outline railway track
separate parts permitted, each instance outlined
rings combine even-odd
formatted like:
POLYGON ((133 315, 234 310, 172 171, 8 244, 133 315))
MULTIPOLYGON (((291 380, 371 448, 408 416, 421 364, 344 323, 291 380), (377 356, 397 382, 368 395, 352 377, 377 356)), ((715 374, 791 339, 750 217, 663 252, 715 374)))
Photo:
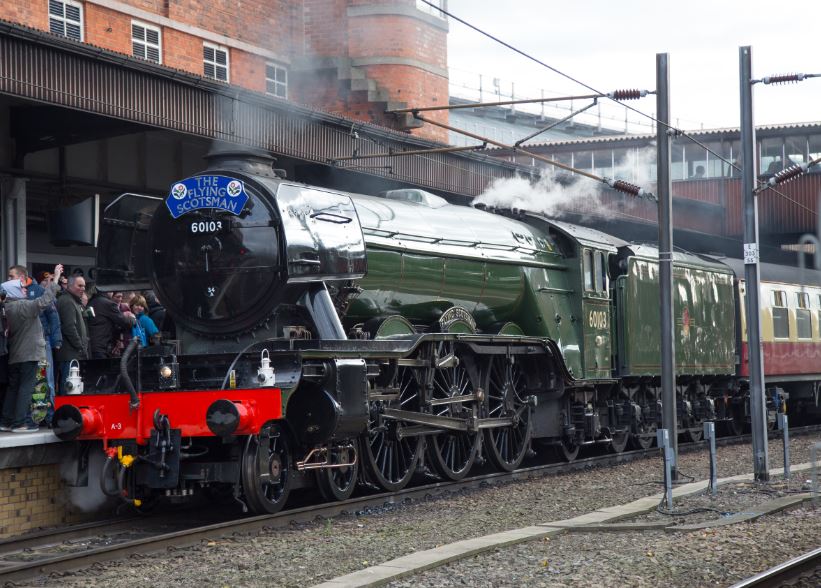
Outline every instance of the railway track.
POLYGON ((778 588, 785 586, 793 585, 798 581, 805 578, 810 582, 807 586, 818 586, 815 580, 821 580, 821 547, 799 556, 735 584, 730 588, 778 588))
MULTIPOLYGON (((389 507, 411 501, 449 494, 464 490, 522 479, 567 473, 594 467, 606 467, 639 459, 659 453, 657 448, 591 456, 568 463, 550 463, 521 468, 511 473, 501 472, 481 473, 458 482, 434 482, 407 488, 395 493, 374 493, 337 502, 288 509, 277 514, 232 518, 192 510, 146 517, 107 520, 40 532, 0 541, 0 586, 28 580, 43 575, 72 570, 133 555, 154 552, 171 547, 180 548, 234 533, 248 533, 266 529, 284 528, 294 523, 309 523, 318 517, 330 518, 347 513, 389 507)), ((718 439, 720 445, 728 445, 749 441, 749 435, 718 439)), ((792 429, 791 434, 796 435, 821 430, 821 425, 792 429)), ((695 451, 704 446, 704 442, 681 444, 680 451, 695 451)))

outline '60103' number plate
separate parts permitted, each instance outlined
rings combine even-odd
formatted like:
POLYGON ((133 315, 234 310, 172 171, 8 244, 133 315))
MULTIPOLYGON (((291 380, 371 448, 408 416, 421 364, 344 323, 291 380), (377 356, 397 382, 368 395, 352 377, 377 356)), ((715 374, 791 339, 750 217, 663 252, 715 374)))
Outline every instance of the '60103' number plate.
POLYGON ((190 223, 189 228, 191 234, 212 234, 224 232, 224 223, 220 220, 209 220, 207 221, 195 221, 190 223))

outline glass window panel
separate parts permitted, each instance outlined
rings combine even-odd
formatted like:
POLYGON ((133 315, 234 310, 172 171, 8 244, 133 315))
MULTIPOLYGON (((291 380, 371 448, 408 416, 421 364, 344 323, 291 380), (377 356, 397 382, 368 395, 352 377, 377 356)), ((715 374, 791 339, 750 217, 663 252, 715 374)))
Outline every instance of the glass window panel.
POLYGON ((592 163, 593 151, 578 151, 574 153, 573 161, 574 159, 574 167, 581 170, 590 171, 592 170, 592 163))
POLYGON ((778 137, 763 139, 760 142, 760 160, 759 173, 763 175, 772 175, 783 169, 783 138, 778 137))
POLYGON ((583 256, 583 264, 584 282, 585 290, 594 290, 593 265, 592 254, 591 250, 585 249, 583 256))
POLYGON ((795 165, 799 165, 806 162, 807 146, 807 141, 806 137, 801 136, 799 137, 787 137, 785 141, 786 163, 787 167, 795 165))
POLYGON ((740 160, 741 156, 740 145, 740 141, 733 141, 731 142, 725 143, 725 149, 727 149, 727 154, 726 158, 737 167, 733 167, 730 163, 723 163, 724 177, 740 177, 740 172, 739 170, 741 166, 740 160))
POLYGON ((688 179, 702 179, 706 177, 707 163, 707 158, 708 152, 702 147, 692 143, 684 145, 685 170, 688 179))
POLYGON ((214 78, 215 76, 215 66, 211 63, 206 62, 205 64, 204 62, 204 73, 205 77, 214 78))
POLYGON ((227 53, 224 51, 220 50, 216 51, 216 63, 219 65, 226 65, 227 63, 227 53))
POLYGON ((80 7, 75 5, 67 4, 65 7, 65 15, 67 20, 71 20, 76 22, 80 22, 80 7))
POLYGON ((65 33, 63 22, 59 20, 55 19, 50 19, 50 24, 49 22, 50 27, 49 29, 52 34, 61 35, 62 37, 65 33))
POLYGON ((789 338, 790 334, 789 327, 789 312, 787 308, 777 307, 773 307, 773 332, 775 338, 789 338))
POLYGON ((808 339, 812 337, 811 315, 811 311, 807 309, 799 309, 796 310, 797 337, 801 339, 808 339))
MULTIPOLYGON (((821 158, 821 135, 811 135, 808 139, 808 155, 810 160, 821 158)), ((818 164, 809 169, 809 173, 821 173, 821 164, 818 164)))
POLYGON ((674 144, 671 148, 671 180, 683 180, 687 177, 684 159, 684 150, 680 145, 674 144))
POLYGON ((151 61, 158 62, 160 61, 160 54, 158 48, 150 46, 146 48, 146 54, 145 58, 151 61))
POLYGON ((203 55, 205 60, 213 62, 214 60, 214 50, 213 48, 206 45, 206 46, 203 47, 203 55))
POLYGON ((593 153, 594 173, 601 176, 609 177, 613 177, 612 168, 612 161, 613 155, 612 150, 608 149, 607 150, 595 151, 593 153))
POLYGON ((154 45, 159 45, 159 31, 152 29, 147 29, 145 33, 147 42, 154 45))
POLYGON ((64 16, 63 3, 55 0, 49 0, 49 14, 56 16, 62 17, 64 16))
POLYGON ((227 81, 227 72, 226 68, 219 66, 217 66, 216 71, 216 79, 217 79, 221 81, 227 81))

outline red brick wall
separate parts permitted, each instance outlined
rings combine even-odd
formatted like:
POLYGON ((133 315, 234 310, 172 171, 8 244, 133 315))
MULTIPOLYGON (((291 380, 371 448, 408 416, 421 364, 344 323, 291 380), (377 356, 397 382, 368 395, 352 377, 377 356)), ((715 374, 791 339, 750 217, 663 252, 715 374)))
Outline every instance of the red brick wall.
MULTIPOLYGON (((347 17, 348 6, 383 6, 390 3, 414 6, 416 0, 243 0, 241 4, 234 0, 120 0, 138 9, 241 41, 283 56, 286 61, 303 56, 332 57, 346 59, 387 57, 416 60, 441 69, 447 67, 446 32, 420 19, 401 15, 375 15, 347 17)), ((383 115, 385 103, 367 103, 367 93, 351 91, 347 81, 326 70, 301 75, 294 70, 288 96, 296 102, 391 127, 392 119, 383 115)), ((447 79, 412 66, 402 65, 362 66, 362 71, 394 100, 412 105, 444 104, 447 100, 447 79)), ((131 55, 131 16, 83 1, 85 41, 91 44, 124 54, 131 55)), ((203 74, 202 47, 204 38, 161 26, 163 65, 199 75, 203 74)), ((264 57, 229 47, 230 83, 260 92, 265 90, 264 57)), ((48 31, 48 0, 0 0, 0 18, 48 31)), ((412 133, 439 140, 447 139, 444 131, 427 126, 412 133)), ((446 112, 431 115, 446 121, 446 112)))
POLYGON ((347 8, 348 2, 344 0, 304 0, 303 20, 304 44, 303 50, 305 54, 321 56, 347 56, 347 8))
POLYGON ((4 0, 0 2, 0 19, 18 23, 37 29, 44 30, 48 30, 48 6, 46 0, 4 0))
MULTIPOLYGON (((170 67, 190 72, 199 75, 203 75, 203 39, 169 28, 163 28, 163 63, 170 67)), ((229 63, 233 61, 233 52, 229 51, 229 63)), ((232 76, 230 81, 238 83, 232 76)))
POLYGON ((131 26, 132 18, 125 14, 92 4, 84 4, 84 11, 85 42, 120 53, 132 54, 131 42, 131 26))
POLYGON ((6 469, 0 470, 0 538, 21 534, 42 527, 48 527, 90 519, 93 515, 84 515, 68 504, 65 484, 60 480, 59 465, 46 465, 6 469))

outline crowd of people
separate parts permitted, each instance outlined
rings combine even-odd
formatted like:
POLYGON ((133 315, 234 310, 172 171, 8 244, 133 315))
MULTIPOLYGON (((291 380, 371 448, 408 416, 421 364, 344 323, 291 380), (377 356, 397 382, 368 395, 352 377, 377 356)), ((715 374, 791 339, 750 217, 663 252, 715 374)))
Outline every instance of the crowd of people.
POLYGON ((64 276, 64 267, 58 264, 52 272, 43 272, 33 279, 25 266, 15 265, 8 269, 7 280, 0 284, 0 404, 2 411, 0 418, 0 432, 24 433, 40 430, 31 406, 39 374, 43 375, 48 388, 48 408, 42 421, 43 426, 51 427, 54 395, 66 392, 72 362, 76 360, 112 358, 119 356, 129 341, 137 337, 142 347, 158 343, 162 333, 167 331, 164 309, 152 292, 100 292, 91 282, 87 282, 81 269, 64 276))

